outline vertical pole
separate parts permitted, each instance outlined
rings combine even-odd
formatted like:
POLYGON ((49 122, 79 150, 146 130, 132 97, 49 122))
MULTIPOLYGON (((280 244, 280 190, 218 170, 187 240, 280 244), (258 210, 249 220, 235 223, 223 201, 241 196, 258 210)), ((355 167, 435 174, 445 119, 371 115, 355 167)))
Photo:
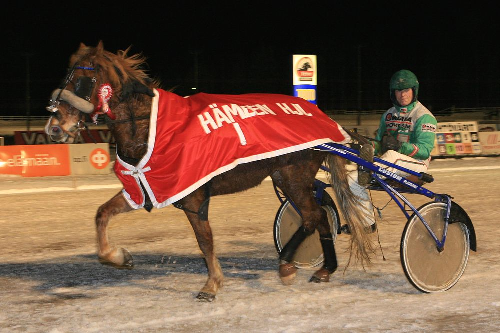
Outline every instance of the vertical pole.
POLYGON ((25 63, 26 67, 26 85, 25 89, 26 89, 25 93, 26 121, 27 131, 30 131, 30 119, 31 113, 30 92, 30 60, 31 54, 27 53, 24 54, 24 55, 26 59, 25 63))
POLYGON ((193 72, 194 78, 194 87, 192 87, 193 92, 195 93, 199 92, 199 53, 201 53, 197 50, 191 53, 194 55, 194 67, 193 72))
POLYGON ((357 107, 358 111, 357 124, 358 126, 361 125, 361 111, 362 91, 362 83, 361 85, 362 80, 362 76, 361 55, 361 45, 358 45, 357 48, 357 107))

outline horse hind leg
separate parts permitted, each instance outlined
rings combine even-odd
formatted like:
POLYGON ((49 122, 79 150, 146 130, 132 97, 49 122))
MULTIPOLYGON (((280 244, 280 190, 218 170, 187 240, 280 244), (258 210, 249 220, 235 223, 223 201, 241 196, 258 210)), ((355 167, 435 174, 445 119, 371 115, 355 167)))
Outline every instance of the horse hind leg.
MULTIPOLYGON (((293 263, 293 256, 303 240, 314 232, 314 230, 309 230, 303 225, 296 232, 280 253, 280 258, 279 275, 283 283, 287 285, 292 284, 296 275, 297 269, 293 263)), ((313 274, 309 281, 310 282, 328 282, 330 275, 334 273, 338 266, 335 249, 333 241, 333 236, 330 230, 324 232, 320 232, 320 241, 324 256, 323 266, 313 274)), ((323 209, 321 209, 325 215, 319 221, 327 221, 326 211, 325 213, 323 209)), ((302 221, 306 221, 304 217, 302 221)))
POLYGON ((324 263, 321 269, 314 273, 311 282, 325 282, 329 281, 329 276, 338 268, 332 234, 330 228, 326 212, 320 206, 316 201, 313 195, 312 186, 317 169, 310 167, 305 173, 303 168, 298 170, 301 172, 293 172, 295 169, 283 170, 276 172, 272 175, 273 181, 284 191, 300 210, 302 216, 303 224, 292 237, 280 253, 280 259, 279 274, 281 279, 284 284, 291 284, 295 277, 297 269, 292 261, 294 254, 304 239, 316 230, 319 232, 321 245, 324 255, 324 263))
POLYGON ((297 268, 292 262, 296 251, 300 245, 307 237, 313 233, 309 230, 308 230, 302 225, 295 233, 292 237, 283 248, 279 255, 280 260, 279 271, 279 275, 281 280, 283 284, 288 285, 292 284, 295 278, 297 272, 297 268))
POLYGON ((116 248, 111 246, 109 241, 107 229, 110 219, 117 214, 132 210, 121 193, 120 192, 111 199, 99 207, 95 220, 97 235, 98 253, 99 261, 103 264, 110 265, 117 268, 133 268, 133 259, 130 253, 125 248, 116 248))
POLYGON ((320 241, 321 245, 324 255, 324 262, 322 267, 314 273, 308 282, 317 282, 315 283, 324 282, 328 282, 330 275, 334 273, 338 266, 335 249, 333 241, 333 236, 331 232, 324 235, 320 235, 320 241))

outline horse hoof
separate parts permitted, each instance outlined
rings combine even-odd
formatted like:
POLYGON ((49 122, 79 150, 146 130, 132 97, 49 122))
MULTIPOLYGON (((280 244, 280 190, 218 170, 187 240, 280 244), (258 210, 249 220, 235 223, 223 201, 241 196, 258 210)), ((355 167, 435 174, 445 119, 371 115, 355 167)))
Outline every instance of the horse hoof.
POLYGON ((330 275, 334 272, 331 272, 323 268, 322 268, 317 271, 314 274, 310 279, 309 282, 319 283, 322 282, 329 282, 329 279, 330 275))
POLYGON ((123 253, 124 260, 123 265, 122 263, 123 268, 133 268, 134 264, 133 262, 133 258, 129 251, 125 249, 122 249, 122 253, 123 253))
POLYGON ((295 278, 297 271, 297 269, 294 264, 289 263, 279 264, 279 275, 281 280, 283 284, 287 285, 291 285, 293 282, 295 278))
POLYGON ((324 277, 321 277, 314 275, 310 278, 309 282, 318 283, 325 282, 329 282, 329 278, 328 276, 324 277))
POLYGON ((215 300, 215 294, 213 294, 206 292, 200 292, 197 296, 196 298, 200 301, 209 302, 211 302, 215 300))
POLYGON ((99 262, 104 265, 107 265, 115 268, 122 269, 131 269, 134 267, 133 258, 129 251, 125 249, 121 248, 120 255, 116 258, 112 258, 115 260, 110 260, 106 258, 99 258, 99 262))
POLYGON ((99 262, 103 265, 110 266, 117 269, 133 269, 134 265, 133 262, 129 262, 125 264, 119 265, 115 263, 111 262, 101 259, 99 259, 99 262))

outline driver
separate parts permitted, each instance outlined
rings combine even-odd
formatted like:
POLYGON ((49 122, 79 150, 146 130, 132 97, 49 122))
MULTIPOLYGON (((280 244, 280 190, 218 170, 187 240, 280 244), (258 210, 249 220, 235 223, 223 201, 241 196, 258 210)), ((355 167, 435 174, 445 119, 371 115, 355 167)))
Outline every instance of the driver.
MULTIPOLYGON (((382 115, 375 139, 372 143, 374 151, 370 145, 364 145, 360 150, 360 156, 373 162, 373 153, 379 155, 381 159, 417 172, 424 172, 428 169, 431 158, 430 154, 434 147, 437 121, 433 115, 418 99, 419 82, 415 74, 408 70, 403 69, 394 73, 390 80, 390 96, 393 106, 382 115)), ((364 204, 366 213, 373 218, 365 222, 365 227, 372 232, 376 230, 375 220, 373 216, 373 207, 365 187, 369 184, 370 176, 360 169, 358 178, 358 172, 349 172, 351 192, 360 197, 364 204)), ((409 177, 407 173, 394 168, 388 168, 393 172, 404 177, 409 177)), ((350 233, 346 224, 342 228, 343 233, 350 233)))
MULTIPOLYGON (((430 155, 435 143, 435 134, 437 126, 437 120, 432 114, 423 104, 418 101, 419 82, 415 74, 408 70, 400 70, 393 75, 390 81, 390 95, 393 107, 386 111, 381 118, 380 125, 374 142, 375 150, 375 154, 380 154, 382 159, 412 170, 418 172, 423 172, 427 170, 431 159, 430 155)), ((405 176, 407 174, 399 171, 398 174, 405 176)))

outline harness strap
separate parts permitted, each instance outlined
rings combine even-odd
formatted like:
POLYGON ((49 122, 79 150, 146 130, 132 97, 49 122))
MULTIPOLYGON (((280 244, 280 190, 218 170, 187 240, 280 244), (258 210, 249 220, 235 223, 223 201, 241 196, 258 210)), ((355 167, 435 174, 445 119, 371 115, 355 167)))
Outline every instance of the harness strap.
MULTIPOLYGON (((143 120, 150 119, 150 115, 144 115, 146 116, 141 116, 130 118, 118 120, 112 120, 107 117, 105 118, 104 123, 107 125, 131 122, 134 122, 138 120, 143 120)), ((100 122, 96 123, 91 122, 93 123, 87 123, 85 124, 94 125, 98 125, 99 123, 100 122)))
POLYGON ((366 137, 356 132, 356 131, 352 129, 346 130, 348 129, 344 129, 348 134, 362 145, 363 144, 371 143, 368 137, 366 137))
POLYGON ((89 137, 91 138, 95 145, 96 143, 97 145, 97 141, 96 140, 92 134, 88 126, 85 125, 85 128, 89 137))
POLYGON ((206 198, 201 204, 197 212, 184 207, 183 205, 178 202, 173 203, 173 206, 186 212, 190 212, 191 213, 196 214, 199 216, 200 220, 207 221, 208 221, 208 211, 210 198, 210 194, 211 180, 204 185, 205 194, 206 198))

